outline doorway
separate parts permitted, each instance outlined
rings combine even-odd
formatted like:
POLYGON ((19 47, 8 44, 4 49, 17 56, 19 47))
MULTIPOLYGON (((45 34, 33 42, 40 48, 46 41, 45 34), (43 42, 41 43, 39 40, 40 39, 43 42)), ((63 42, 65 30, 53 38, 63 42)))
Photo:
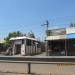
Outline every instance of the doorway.
POLYGON ((65 55, 65 41, 63 40, 51 40, 53 41, 49 41, 48 48, 49 46, 52 51, 51 53, 53 53, 50 55, 56 56, 60 56, 65 55))
POLYGON ((22 45, 18 44, 16 46, 15 44, 16 54, 21 54, 21 46, 22 45))

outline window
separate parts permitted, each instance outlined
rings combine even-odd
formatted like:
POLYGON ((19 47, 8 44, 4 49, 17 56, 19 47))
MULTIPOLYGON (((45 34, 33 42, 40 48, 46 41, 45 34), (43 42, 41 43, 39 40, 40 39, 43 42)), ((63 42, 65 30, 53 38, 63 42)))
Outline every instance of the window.
POLYGON ((31 46, 31 40, 27 39, 26 41, 26 45, 29 46, 31 46))
POLYGON ((22 39, 22 44, 24 44, 24 39, 22 39))

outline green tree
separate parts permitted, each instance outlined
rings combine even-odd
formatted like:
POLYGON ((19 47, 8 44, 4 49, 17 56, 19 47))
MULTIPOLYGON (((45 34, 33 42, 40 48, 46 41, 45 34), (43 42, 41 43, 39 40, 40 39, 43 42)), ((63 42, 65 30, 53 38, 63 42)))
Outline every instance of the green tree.
POLYGON ((28 37, 33 38, 35 38, 35 36, 33 32, 32 31, 28 33, 28 37))
POLYGON ((13 32, 9 33, 7 37, 3 40, 5 40, 5 42, 4 46, 7 47, 11 46, 11 43, 9 39, 13 37, 22 36, 24 35, 19 31, 16 32, 13 32))
POLYGON ((75 27, 75 24, 73 22, 72 24, 71 22, 70 27, 75 27))

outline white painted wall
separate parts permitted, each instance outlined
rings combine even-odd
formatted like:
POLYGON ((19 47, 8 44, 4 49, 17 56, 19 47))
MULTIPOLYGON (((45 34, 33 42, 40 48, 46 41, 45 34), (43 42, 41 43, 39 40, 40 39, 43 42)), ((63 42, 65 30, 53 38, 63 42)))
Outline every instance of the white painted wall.
POLYGON ((25 45, 23 43, 21 46, 21 55, 25 55, 25 45))
POLYGON ((65 35, 59 35, 55 36, 49 36, 45 39, 48 40, 53 40, 64 39, 66 38, 65 35))

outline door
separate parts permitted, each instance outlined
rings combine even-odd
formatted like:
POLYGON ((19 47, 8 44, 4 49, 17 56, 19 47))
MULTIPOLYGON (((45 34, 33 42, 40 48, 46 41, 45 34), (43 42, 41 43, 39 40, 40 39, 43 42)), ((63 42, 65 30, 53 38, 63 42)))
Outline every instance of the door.
POLYGON ((21 54, 21 46, 22 45, 18 44, 16 46, 15 44, 16 50, 16 54, 21 54))

